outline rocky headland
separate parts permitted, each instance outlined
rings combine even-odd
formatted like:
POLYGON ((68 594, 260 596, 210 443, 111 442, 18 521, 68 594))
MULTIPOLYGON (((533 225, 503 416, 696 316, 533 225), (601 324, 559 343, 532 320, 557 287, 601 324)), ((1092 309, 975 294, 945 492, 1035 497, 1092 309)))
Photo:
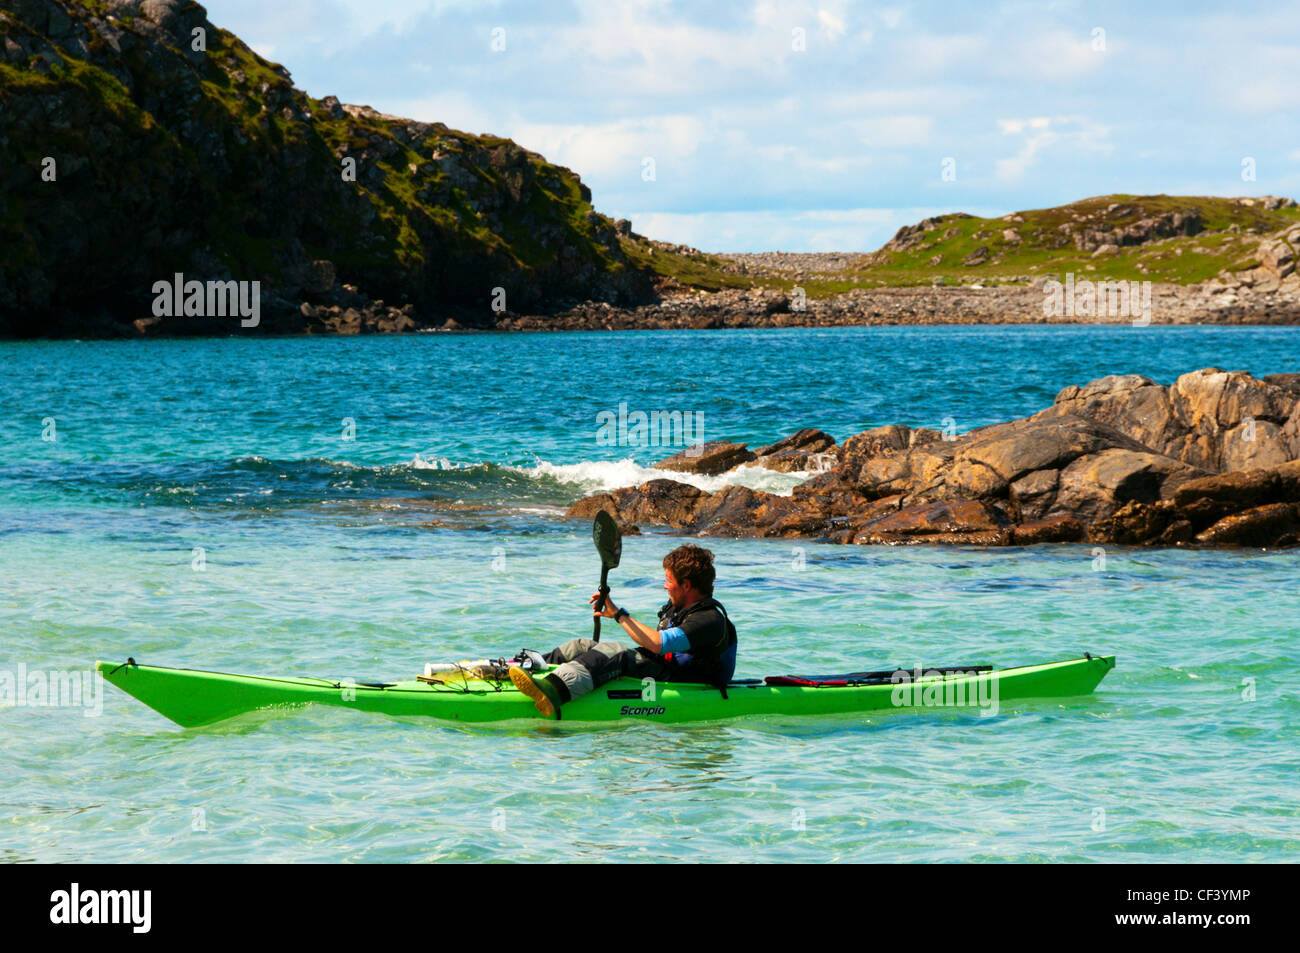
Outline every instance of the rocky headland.
POLYGON ((1053 405, 1029 417, 956 434, 899 425, 878 426, 837 443, 827 434, 809 427, 758 451, 726 440, 693 447, 655 465, 660 469, 719 474, 748 464, 811 475, 787 497, 730 484, 713 493, 666 478, 585 498, 572 505, 569 516, 587 518, 603 508, 622 523, 655 525, 698 536, 805 538, 856 544, 942 543, 999 546, 1060 542, 1161 546, 1225 545, 1280 548, 1300 544, 1300 374, 1276 374, 1257 379, 1247 373, 1208 368, 1184 374, 1167 387, 1139 375, 1117 375, 1062 389, 1053 405))

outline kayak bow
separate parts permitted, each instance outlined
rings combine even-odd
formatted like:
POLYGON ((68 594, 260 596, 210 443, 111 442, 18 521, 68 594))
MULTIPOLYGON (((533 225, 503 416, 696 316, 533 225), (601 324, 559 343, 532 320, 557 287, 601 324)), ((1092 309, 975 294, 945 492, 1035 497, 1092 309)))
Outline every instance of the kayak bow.
MULTIPOLYGON (((982 709, 994 713, 1001 703, 1026 699, 1076 696, 1090 693, 1115 665, 1114 655, 1088 657, 1008 669, 925 674, 905 681, 878 680, 767 685, 757 679, 729 684, 725 689, 693 683, 660 683, 643 687, 641 680, 625 678, 606 683, 587 695, 565 704, 561 713, 565 722, 612 722, 631 720, 677 723, 751 716, 810 716, 934 708, 982 709)), ((396 716, 423 716, 470 723, 541 719, 530 700, 509 682, 474 680, 443 686, 415 680, 386 683, 360 683, 345 679, 252 676, 140 665, 131 660, 123 664, 95 663, 106 680, 184 728, 208 725, 251 711, 325 704, 396 716)))

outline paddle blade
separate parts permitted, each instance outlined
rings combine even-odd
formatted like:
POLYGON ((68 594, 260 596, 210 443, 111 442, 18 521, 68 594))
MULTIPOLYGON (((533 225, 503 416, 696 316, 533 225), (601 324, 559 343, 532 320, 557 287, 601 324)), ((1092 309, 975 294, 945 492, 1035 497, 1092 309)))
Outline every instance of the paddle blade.
POLYGON ((601 510, 596 515, 593 525, 593 538, 597 550, 601 558, 603 567, 614 568, 618 566, 621 556, 621 534, 616 523, 607 511, 601 510))

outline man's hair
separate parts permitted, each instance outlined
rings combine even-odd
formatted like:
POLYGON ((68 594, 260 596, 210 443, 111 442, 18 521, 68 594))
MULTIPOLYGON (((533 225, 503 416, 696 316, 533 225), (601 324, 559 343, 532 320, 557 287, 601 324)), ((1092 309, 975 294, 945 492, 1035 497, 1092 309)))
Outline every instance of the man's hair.
POLYGON ((687 544, 678 547, 666 555, 663 561, 663 567, 671 572, 678 582, 688 582, 697 590, 707 596, 711 596, 716 575, 713 563, 713 552, 698 546, 687 544))

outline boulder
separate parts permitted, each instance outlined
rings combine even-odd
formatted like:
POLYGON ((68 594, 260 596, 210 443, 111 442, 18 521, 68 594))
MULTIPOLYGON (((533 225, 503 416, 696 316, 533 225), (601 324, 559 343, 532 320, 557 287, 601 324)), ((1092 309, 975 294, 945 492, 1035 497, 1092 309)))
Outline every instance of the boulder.
POLYGON ((835 468, 838 478, 848 485, 855 485, 865 481, 870 487, 880 482, 879 474, 888 470, 888 464, 882 469, 875 466, 864 479, 863 468, 882 457, 893 458, 901 451, 934 443, 940 436, 937 431, 916 430, 904 425, 888 425, 870 429, 847 439, 840 447, 839 460, 835 468))
POLYGON ((1288 438, 1284 434, 1284 427, 1265 419, 1248 419, 1247 421, 1224 431, 1221 438, 1218 458, 1219 468, 1223 473, 1278 466, 1292 459, 1288 438))
POLYGON ((1110 375, 1080 386, 1065 387, 1057 396, 1053 406, 1035 417, 1065 414, 1087 418, 1106 425, 1126 435, 1148 449, 1163 452, 1168 441, 1173 412, 1168 390, 1149 378, 1138 375, 1110 375))
POLYGON ((835 439, 824 432, 815 428, 803 428, 791 435, 756 451, 759 457, 778 453, 789 450, 799 450, 809 452, 821 452, 829 449, 835 445, 835 439))
POLYGON ((854 484, 855 488, 873 498, 899 494, 918 500, 935 500, 944 498, 947 494, 944 478, 951 465, 955 451, 954 444, 944 443, 919 447, 906 453, 896 453, 867 458, 859 467, 854 484))
POLYGON ((688 527, 694 523, 698 510, 709 499, 710 494, 691 485, 665 479, 655 479, 632 488, 625 488, 577 501, 566 514, 571 517, 592 518, 597 510, 604 509, 618 521, 664 525, 679 529, 688 527))
POLYGON ((1158 499, 1172 495, 1178 487, 1196 477, 1205 475, 1205 471, 1189 466, 1171 458, 1147 452, 1116 448, 1078 458, 1060 472, 1058 493, 1047 515, 1071 515, 1090 523, 1108 517, 1130 500, 1152 504, 1158 499))
POLYGON ((684 450, 654 464, 653 468, 708 475, 718 475, 754 460, 757 456, 748 449, 746 444, 718 440, 690 446, 684 450))
POLYGON ((1094 522, 1088 527, 1087 539, 1092 542, 1137 545, 1149 542, 1159 537, 1175 518, 1173 504, 1167 500, 1152 503, 1129 501, 1109 516, 1094 522))
MULTIPOLYGON (((914 502, 948 499, 1010 499, 1012 485, 1034 471, 1057 471, 1079 458, 1112 448, 1141 452, 1146 448, 1114 429, 1096 421, 1059 413, 976 429, 951 441, 938 440, 916 445, 905 451, 897 448, 907 435, 884 428, 846 441, 836 471, 841 479, 872 498, 901 493, 914 502)), ((1033 519, 1045 515, 1051 499, 1043 482, 1049 478, 1039 477, 1015 490, 1017 501, 1033 519)))
POLYGON ((1080 457, 1113 448, 1143 450, 1141 445, 1108 426, 1078 416, 1060 415, 1051 418, 1022 420, 980 429, 969 433, 958 445, 951 471, 946 478, 948 489, 965 498, 1005 495, 1010 484, 1032 471, 1061 469, 1080 457))
POLYGON ((1295 271, 1295 262, 1294 255, 1291 249, 1284 241, 1267 241, 1260 244, 1257 253, 1261 266, 1278 278, 1285 278, 1295 271))
POLYGON ((818 473, 827 471, 833 467, 838 455, 837 448, 832 448, 828 451, 811 453, 795 450, 787 450, 774 454, 757 457, 755 464, 769 470, 788 473, 804 471, 818 473))
POLYGON ((1278 437, 1290 460, 1300 459, 1300 402, 1298 400, 1289 417, 1282 427, 1278 437))
POLYGON ((1300 373, 1278 373, 1265 376, 1259 379, 1268 384, 1280 388, 1300 399, 1300 373))
POLYGON ((1040 520, 1051 506, 1058 488, 1060 471, 1056 469, 1032 471, 1009 485, 1009 498, 1013 513, 1019 521, 1023 522, 1040 520))
POLYGON ((1082 416, 1110 426, 1150 450, 1207 470, 1222 471, 1275 465, 1300 455, 1300 421, 1290 430, 1286 427, 1300 400, 1300 383, 1287 375, 1273 375, 1276 379, 1257 380, 1244 372, 1228 372, 1210 368, 1183 375, 1168 389, 1140 375, 1114 375, 1060 391, 1053 406, 1030 419, 1063 415, 1082 416))
POLYGON ((928 536, 940 536, 949 538, 961 536, 977 536, 987 545, 995 539, 1005 541, 1008 519, 985 502, 949 500, 904 507, 879 516, 867 522, 854 539, 854 543, 893 543, 905 541, 907 537, 928 536))
POLYGON ((1066 516, 1057 516, 1023 522, 1011 527, 1011 545, 1031 545, 1043 543, 1078 542, 1084 538, 1085 528, 1079 520, 1066 516))
POLYGON ((1268 547, 1281 546, 1293 546, 1300 542, 1300 505, 1293 503, 1274 503, 1257 507, 1223 518, 1196 536, 1197 541, 1206 544, 1268 547))
POLYGON ((1175 419, 1184 432, 1171 438, 1162 451, 1195 466, 1215 471, 1223 470, 1242 459, 1274 460, 1289 453, 1281 428, 1295 408, 1297 398, 1285 388, 1256 379, 1245 372, 1226 372, 1216 368, 1208 368, 1180 376, 1170 388, 1171 405, 1175 419), (1254 447, 1246 449, 1230 445, 1225 462, 1225 433, 1247 423, 1247 418, 1255 424, 1254 447), (1278 429, 1260 427, 1263 421, 1278 424, 1278 429))
POLYGON ((790 515, 797 507, 789 497, 784 497, 740 486, 728 486, 699 502, 690 529, 702 535, 719 536, 760 536, 767 526, 781 517, 790 515))
POLYGON ((1183 519, 1200 531, 1231 514, 1278 502, 1300 502, 1300 461, 1292 461, 1276 468, 1212 475, 1186 482, 1173 493, 1173 501, 1183 519))
POLYGON ((755 464, 770 470, 789 472, 809 470, 819 472, 829 469, 836 461, 838 454, 834 439, 816 428, 804 428, 789 436, 756 451, 755 464))

